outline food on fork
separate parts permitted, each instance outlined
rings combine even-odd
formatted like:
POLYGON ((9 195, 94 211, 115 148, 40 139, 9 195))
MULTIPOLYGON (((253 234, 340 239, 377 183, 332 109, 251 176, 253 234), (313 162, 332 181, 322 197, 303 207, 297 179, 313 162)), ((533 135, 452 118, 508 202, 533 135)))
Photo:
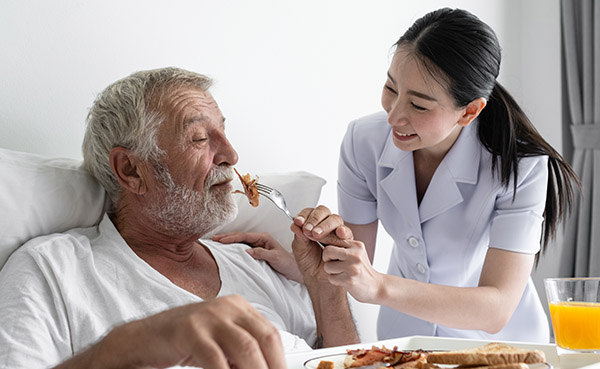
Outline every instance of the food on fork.
POLYGON ((238 193, 246 195, 250 203, 253 207, 257 207, 259 204, 259 195, 258 190, 256 185, 258 181, 258 176, 255 176, 255 179, 251 179, 249 172, 243 176, 234 168, 235 173, 237 174, 241 182, 244 191, 235 190, 233 193, 238 193))

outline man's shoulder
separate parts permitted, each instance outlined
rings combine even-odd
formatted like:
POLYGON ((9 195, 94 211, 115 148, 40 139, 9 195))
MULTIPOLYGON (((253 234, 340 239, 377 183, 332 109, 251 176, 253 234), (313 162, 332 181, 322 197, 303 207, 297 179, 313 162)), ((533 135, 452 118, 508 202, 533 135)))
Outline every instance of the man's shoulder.
POLYGON ((22 261, 27 259, 40 261, 45 259, 46 262, 57 261, 64 262, 70 260, 74 257, 80 257, 84 254, 91 252, 91 239, 97 236, 97 231, 95 227, 90 228, 79 228, 60 233, 54 233, 33 238, 15 250, 7 262, 7 266, 13 259, 22 261))
POLYGON ((240 271, 244 271, 248 276, 253 275, 260 275, 264 277, 270 277, 270 279, 278 279, 281 277, 285 279, 282 275, 276 272, 266 261, 255 259, 245 251, 252 247, 241 243, 223 244, 215 241, 202 239, 202 241, 210 250, 220 266, 229 269, 236 269, 240 271))
POLYGON ((246 244, 240 243, 225 244, 207 239, 202 239, 201 242, 209 248, 214 257, 218 259, 224 260, 238 264, 245 268, 254 268, 260 264, 245 251, 251 247, 246 244))

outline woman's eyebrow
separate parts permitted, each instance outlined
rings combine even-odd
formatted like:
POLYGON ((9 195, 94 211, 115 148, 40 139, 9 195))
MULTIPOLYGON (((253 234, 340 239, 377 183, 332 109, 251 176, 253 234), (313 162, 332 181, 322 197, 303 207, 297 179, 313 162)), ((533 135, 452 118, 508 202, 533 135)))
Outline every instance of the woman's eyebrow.
POLYGON ((392 82, 393 83, 395 84, 396 83, 394 79, 389 72, 388 70, 387 74, 388 80, 389 78, 392 82))
MULTIPOLYGON (((421 98, 426 100, 431 101, 437 102, 437 99, 433 97, 423 93, 413 90, 408 90, 407 93, 408 94, 421 98)), ((396 84, 395 80, 394 79, 388 71, 387 74, 388 80, 389 78, 392 83, 396 84)))
POLYGON ((407 93, 407 94, 415 96, 426 100, 435 102, 438 100, 433 97, 426 94, 424 94, 420 92, 412 90, 408 90, 407 93))

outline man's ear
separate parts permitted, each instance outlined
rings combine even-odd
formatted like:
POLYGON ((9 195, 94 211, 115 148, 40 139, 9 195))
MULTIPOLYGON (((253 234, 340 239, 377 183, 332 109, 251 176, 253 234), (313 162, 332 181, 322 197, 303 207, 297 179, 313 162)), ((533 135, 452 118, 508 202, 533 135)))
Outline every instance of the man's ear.
POLYGON ((113 172, 118 181, 125 190, 141 195, 147 191, 147 187, 145 181, 142 168, 140 167, 141 163, 128 149, 121 147, 115 147, 110 152, 110 164, 113 172))
POLYGON ((487 104, 486 99, 480 97, 470 102, 463 110, 463 115, 459 119, 458 124, 464 127, 470 124, 480 113, 487 104))

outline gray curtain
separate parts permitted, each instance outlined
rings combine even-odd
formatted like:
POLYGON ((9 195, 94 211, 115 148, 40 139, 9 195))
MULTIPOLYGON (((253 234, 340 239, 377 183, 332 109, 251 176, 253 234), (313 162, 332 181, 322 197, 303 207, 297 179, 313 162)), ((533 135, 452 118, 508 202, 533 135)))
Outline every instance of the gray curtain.
POLYGON ((572 141, 565 143, 565 153, 582 182, 583 196, 578 198, 572 213, 567 220, 565 227, 561 275, 582 277, 591 276, 600 276, 600 0, 561 0, 562 28, 563 77, 564 125, 570 132, 564 136, 572 141))

